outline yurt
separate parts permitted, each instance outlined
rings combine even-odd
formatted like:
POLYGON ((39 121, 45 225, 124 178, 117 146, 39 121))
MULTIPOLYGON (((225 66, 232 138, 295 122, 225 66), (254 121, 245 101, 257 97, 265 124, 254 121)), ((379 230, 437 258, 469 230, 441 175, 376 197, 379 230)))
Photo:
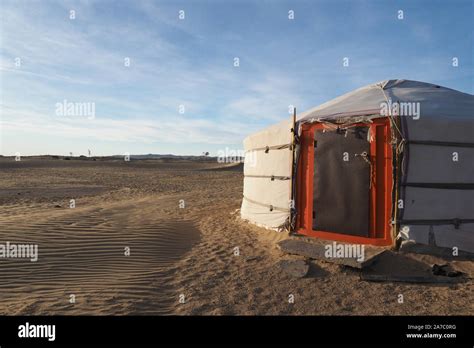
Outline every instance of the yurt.
POLYGON ((388 80, 360 88, 307 111, 291 118, 245 138, 244 188, 241 213, 243 219, 263 227, 334 241, 382 246, 395 245, 397 241, 408 240, 418 243, 474 252, 474 96, 434 84, 407 80, 388 80))

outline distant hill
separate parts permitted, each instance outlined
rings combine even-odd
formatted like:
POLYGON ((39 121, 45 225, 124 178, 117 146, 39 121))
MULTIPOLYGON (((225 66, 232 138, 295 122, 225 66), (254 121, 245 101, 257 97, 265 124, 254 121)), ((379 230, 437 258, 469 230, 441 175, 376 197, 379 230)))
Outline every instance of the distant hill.
MULTIPOLYGON (((232 163, 239 162, 243 162, 243 157, 232 158, 232 161, 222 161, 222 158, 215 157, 211 156, 197 155, 184 155, 162 154, 137 154, 139 155, 130 154, 130 161, 139 160, 149 160, 190 161, 217 162, 232 163)), ((33 156, 21 156, 22 159, 48 159, 71 160, 90 160, 94 161, 113 160, 123 160, 125 155, 99 156, 93 156, 89 157, 84 155, 71 156, 53 155, 37 155, 33 156)), ((0 158, 10 158, 14 160, 15 156, 6 156, 0 155, 0 158)))

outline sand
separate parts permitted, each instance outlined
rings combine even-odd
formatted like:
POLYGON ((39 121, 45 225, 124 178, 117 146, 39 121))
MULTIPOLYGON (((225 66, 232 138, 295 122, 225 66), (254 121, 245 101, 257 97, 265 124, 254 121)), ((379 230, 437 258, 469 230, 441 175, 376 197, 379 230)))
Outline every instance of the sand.
MULTIPOLYGON (((0 158, 0 243, 33 243, 39 246, 38 262, 22 259, 0 259, 0 314, 128 315, 180 314, 211 315, 399 315, 470 315, 474 314, 474 295, 472 280, 465 283, 444 285, 364 282, 359 279, 359 271, 321 261, 311 261, 309 275, 297 280, 281 272, 277 262, 283 259, 299 259, 277 250, 276 243, 289 236, 250 225, 240 220, 238 212, 242 195, 242 166, 221 165, 215 162, 174 160, 143 160, 127 162, 119 160, 73 160, 24 158, 20 163, 8 158, 0 158), (75 199, 75 208, 69 208, 70 199, 75 199), (399 304, 399 294, 403 294, 404 302, 399 304), (289 303, 290 294, 295 303, 289 303)), ((442 259, 431 256, 406 254, 412 264, 444 263, 442 259)), ((459 261, 459 268, 472 273, 472 261, 459 261)))

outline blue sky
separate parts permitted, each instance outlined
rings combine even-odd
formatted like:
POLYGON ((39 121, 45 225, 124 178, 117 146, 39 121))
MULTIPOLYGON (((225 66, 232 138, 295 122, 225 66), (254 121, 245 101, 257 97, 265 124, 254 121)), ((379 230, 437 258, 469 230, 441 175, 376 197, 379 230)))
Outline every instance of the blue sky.
POLYGON ((188 154, 215 153, 226 148, 241 149, 244 136, 288 117, 288 105, 295 105, 300 112, 361 86, 386 79, 403 78, 434 83, 470 93, 474 92, 473 53, 473 0, 433 1, 318 1, 224 1, 210 0, 176 1, 105 0, 95 1, 32 1, 2 0, 0 28, 1 139, 0 154, 86 154, 89 148, 93 155, 161 153, 188 154), (56 104, 65 101, 95 103, 95 117, 57 115, 56 104), (295 20, 288 20, 288 10, 294 10, 295 20), (452 67, 453 56, 459 59, 459 67, 452 67), (349 57, 349 67, 343 67, 343 57, 349 57), (240 67, 234 67, 234 57, 239 57, 240 67), (185 10, 185 19, 179 19, 179 10, 185 10), (404 20, 397 19, 399 9, 403 11, 404 20), (126 56, 130 58, 130 67, 124 64, 126 56), (70 19, 70 10, 75 11, 75 19, 70 19), (184 113, 180 113, 180 105, 184 105, 184 113))

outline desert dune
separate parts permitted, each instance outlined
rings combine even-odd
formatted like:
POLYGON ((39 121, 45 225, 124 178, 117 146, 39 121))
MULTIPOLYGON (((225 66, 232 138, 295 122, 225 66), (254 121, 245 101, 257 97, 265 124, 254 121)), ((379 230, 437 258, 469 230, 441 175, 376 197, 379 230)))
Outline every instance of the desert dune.
MULTIPOLYGON (((359 280, 359 271, 335 264, 311 260, 309 275, 298 280, 282 272, 277 263, 283 259, 299 259, 283 254, 275 244, 289 235, 250 225, 240 219, 238 210, 242 199, 243 166, 220 164, 215 161, 173 159, 133 160, 129 162, 114 158, 100 159, 24 158, 18 162, 11 158, 0 158, 0 242, 38 244, 38 261, 32 262, 28 259, 0 259, 0 315, 64 314, 69 315, 152 315, 159 314, 200 315, 398 315, 472 315, 474 299, 472 280, 457 284, 436 284, 374 283, 359 280), (404 294, 404 304, 397 302, 399 293, 404 294), (294 304, 287 301, 290 294, 294 296, 294 304), (71 199, 75 199, 75 207, 70 209, 71 199)), ((406 254, 412 261, 429 263, 444 262, 433 256, 406 254)), ((460 266, 472 273, 472 262, 467 261, 460 266)))

